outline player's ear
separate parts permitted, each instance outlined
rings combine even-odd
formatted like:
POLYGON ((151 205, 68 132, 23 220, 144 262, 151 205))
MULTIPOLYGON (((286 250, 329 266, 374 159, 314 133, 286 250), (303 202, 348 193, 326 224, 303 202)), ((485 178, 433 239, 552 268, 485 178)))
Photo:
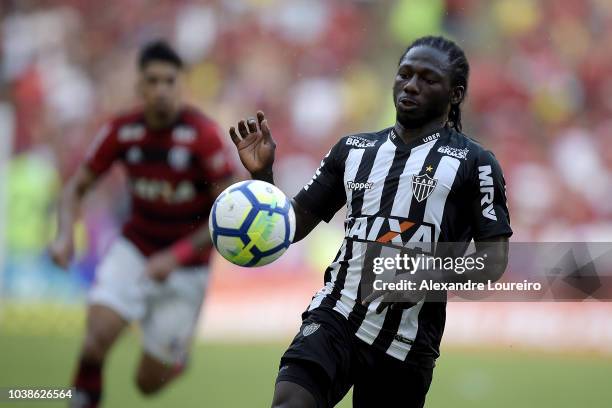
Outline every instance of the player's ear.
POLYGON ((451 105, 453 105, 461 103, 464 98, 465 94, 465 87, 460 85, 452 88, 451 91, 450 101, 451 105))

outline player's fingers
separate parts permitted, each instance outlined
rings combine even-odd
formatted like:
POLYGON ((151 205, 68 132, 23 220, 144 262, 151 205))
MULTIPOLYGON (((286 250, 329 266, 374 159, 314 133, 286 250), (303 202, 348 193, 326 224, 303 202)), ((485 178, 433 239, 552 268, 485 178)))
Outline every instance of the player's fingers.
POLYGON ((382 291, 377 291, 375 290, 366 297, 362 302, 363 305, 365 306, 369 306, 369 304, 373 302, 373 301, 381 296, 386 292, 382 291))
POLYGON ((259 110, 261 111, 257 111, 256 115, 257 117, 257 122, 259 123, 260 127, 262 126, 262 122, 265 120, 265 116, 263 111, 259 110))
POLYGON ((251 133, 255 133, 258 131, 257 124, 255 118, 249 118, 247 122, 249 132, 251 133))
POLYGON ((238 146, 242 139, 236 134, 236 130, 235 127, 231 126, 229 130, 230 136, 233 142, 236 146, 238 146))
POLYGON ((261 123, 261 128, 262 134, 267 142, 272 143, 273 143, 273 141, 271 137, 271 133, 268 124, 267 119, 264 119, 261 123))
POLYGON ((240 120, 238 124, 238 130, 240 135, 244 138, 246 138, 249 134, 247 127, 244 120, 240 120))

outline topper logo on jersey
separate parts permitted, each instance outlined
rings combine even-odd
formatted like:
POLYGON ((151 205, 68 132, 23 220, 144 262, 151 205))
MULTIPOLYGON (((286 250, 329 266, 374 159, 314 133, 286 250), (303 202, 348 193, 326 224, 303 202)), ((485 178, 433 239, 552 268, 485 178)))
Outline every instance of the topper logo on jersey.
POLYGON ((371 189, 373 186, 373 182, 361 182, 347 181, 346 184, 347 188, 351 190, 358 190, 371 189))
POLYGON ((174 186, 169 182, 164 180, 159 180, 144 178, 138 178, 132 182, 132 186, 134 195, 141 199, 149 201, 156 201, 161 200, 170 204, 179 204, 193 200, 196 194, 195 188, 191 182, 187 181, 183 181, 174 186))
POLYGON ((346 141, 346 145, 355 147, 360 148, 364 148, 371 147, 375 146, 376 142, 377 141, 374 141, 359 137, 348 137, 346 141))
POLYGON ((483 195, 481 199, 481 206, 485 208, 482 209, 482 215, 487 218, 492 220, 497 221, 496 213, 493 205, 494 197, 494 193, 493 180, 491 176, 492 172, 492 169, 490 165, 484 166, 478 166, 479 173, 480 191, 483 195))
POLYGON ((346 221, 345 229, 347 238, 351 238, 357 241, 374 242, 405 248, 418 249, 426 253, 433 253, 434 225, 429 223, 417 223, 404 218, 392 217, 378 217, 368 217, 352 218, 346 221))
POLYGON ((412 175, 412 187, 413 195, 418 202, 422 202, 430 196, 434 190, 437 184, 437 179, 430 177, 427 173, 422 175, 412 175))

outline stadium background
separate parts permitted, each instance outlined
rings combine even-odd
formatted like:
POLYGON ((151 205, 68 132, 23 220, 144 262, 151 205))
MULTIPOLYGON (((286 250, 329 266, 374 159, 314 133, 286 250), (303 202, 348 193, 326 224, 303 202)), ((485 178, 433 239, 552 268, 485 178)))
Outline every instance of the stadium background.
MULTIPOLYGON (((505 172, 515 241, 609 241, 612 236, 612 71, 612 2, 605 0, 428 0, 366 1, 280 0, 153 1, 9 0, 0 3, 0 386, 61 385, 69 382, 83 324, 83 299, 96 263, 114 236, 127 209, 121 172, 116 170, 89 196, 78 234, 79 254, 69 273, 53 268, 44 249, 55 231, 54 209, 60 186, 73 171, 103 120, 134 103, 135 57, 140 44, 162 36, 174 43, 188 64, 184 91, 189 101, 202 108, 225 129, 258 108, 266 111, 277 143, 276 179, 285 192, 292 195, 309 179, 322 156, 339 137, 354 131, 379 129, 394 122, 391 86, 398 58, 410 40, 427 33, 444 33, 459 41, 467 54, 472 68, 463 128, 495 152, 505 172)), ((612 308, 609 303, 504 304, 450 303, 447 330, 428 401, 430 406, 511 406, 542 407, 607 406, 612 398, 612 308)), ((120 342, 107 367, 107 406, 251 407, 268 405, 279 356, 299 324, 299 314, 322 281, 322 271, 334 254, 342 234, 341 217, 337 217, 268 268, 241 270, 217 259, 190 373, 157 398, 148 401, 136 395, 132 378, 138 351, 137 329, 120 342)))

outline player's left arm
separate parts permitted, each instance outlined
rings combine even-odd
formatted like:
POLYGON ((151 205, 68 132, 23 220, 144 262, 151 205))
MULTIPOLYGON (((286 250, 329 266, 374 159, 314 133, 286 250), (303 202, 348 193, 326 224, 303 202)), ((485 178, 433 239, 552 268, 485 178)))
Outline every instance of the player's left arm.
MULTIPOLYGON (((210 184, 209 191, 211 199, 215 199, 228 187, 236 181, 232 161, 216 127, 211 123, 201 129, 200 157, 206 178, 210 184)), ((190 235, 181 239, 169 248, 152 255, 147 262, 147 271, 150 276, 159 281, 163 281, 176 269, 198 260, 203 250, 212 244, 208 223, 207 221, 190 235)))
POLYGON ((498 281, 506 270, 508 262, 509 238, 513 232, 510 226, 510 217, 507 205, 506 186, 502 170, 495 156, 489 151, 481 150, 472 163, 471 170, 468 174, 468 181, 467 198, 469 205, 471 224, 476 249, 474 253, 464 256, 464 258, 472 258, 480 264, 484 264, 484 268, 480 269, 474 268, 459 274, 454 272, 438 273, 433 272, 434 278, 443 281, 460 282, 470 280, 476 282, 498 281))

